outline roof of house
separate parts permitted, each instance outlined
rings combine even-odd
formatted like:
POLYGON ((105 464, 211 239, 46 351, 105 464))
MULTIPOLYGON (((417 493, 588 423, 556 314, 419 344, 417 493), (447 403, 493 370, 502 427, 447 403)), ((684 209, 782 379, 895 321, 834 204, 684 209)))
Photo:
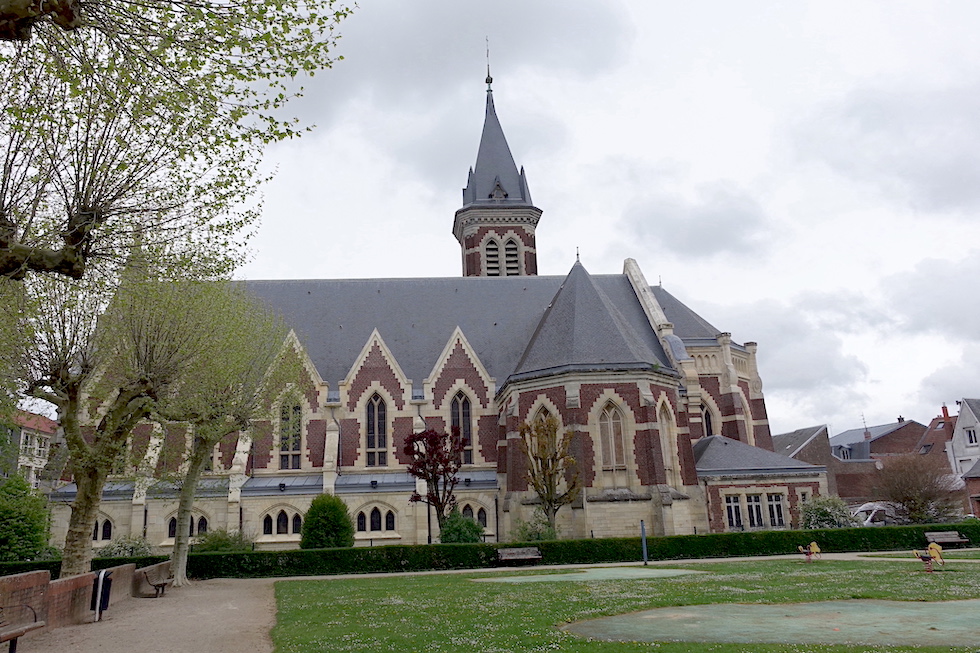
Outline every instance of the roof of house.
POLYGON ((831 446, 847 446, 868 439, 872 441, 889 434, 909 424, 919 424, 911 419, 888 424, 848 430, 831 437, 830 442, 831 446), (866 432, 870 434, 870 438, 865 437, 866 432))
POLYGON ((945 443, 952 438, 957 418, 956 416, 945 416, 941 415, 931 420, 926 430, 915 447, 915 452, 922 454, 937 453, 945 452, 945 443), (938 426, 942 422, 942 427, 938 426))
POLYGON ((822 432, 827 432, 827 425, 817 425, 798 429, 792 432, 775 435, 772 436, 773 450, 777 453, 784 456, 793 457, 816 437, 822 432))
POLYGON ((980 460, 978 460, 972 467, 963 474, 962 478, 980 478, 980 460))
MULTIPOLYGON (((595 364, 644 367, 659 366, 660 371, 671 373, 669 360, 625 274, 591 275, 578 263, 567 277, 549 276, 422 278, 413 279, 245 281, 248 288, 278 312, 296 333, 322 379, 334 388, 346 377, 375 328, 408 379, 418 386, 430 375, 457 325, 500 388, 512 374, 530 375, 560 365, 577 366, 595 364)), ((673 297, 654 287, 657 301, 667 302, 676 318, 675 334, 683 339, 702 337, 708 323, 673 297)))
POLYGON ((698 476, 756 475, 760 474, 781 475, 806 473, 810 474, 825 471, 825 468, 800 461, 723 436, 717 435, 699 439, 693 446, 698 476))
POLYGON ((965 404, 978 419, 980 419, 980 399, 970 398, 963 398, 960 404, 965 404))
POLYGON ((57 422, 41 415, 18 409, 14 416, 14 422, 19 426, 37 431, 42 433, 53 434, 57 432, 58 426, 57 422))

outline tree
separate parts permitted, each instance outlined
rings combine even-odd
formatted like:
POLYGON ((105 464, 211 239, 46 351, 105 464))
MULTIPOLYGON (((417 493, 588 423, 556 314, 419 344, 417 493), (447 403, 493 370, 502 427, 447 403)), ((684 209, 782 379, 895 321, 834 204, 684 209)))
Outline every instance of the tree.
POLYGON ((326 494, 320 494, 312 500, 311 505, 306 515, 302 528, 300 548, 305 549, 333 548, 342 547, 352 547, 354 543, 354 526, 345 503, 337 496, 326 494))
POLYGON ((434 509, 441 533, 445 525, 446 519, 456 503, 454 490, 458 482, 457 473, 461 467, 464 445, 458 428, 453 428, 451 434, 429 429, 412 435, 407 438, 403 451, 410 459, 408 471, 411 475, 425 481, 427 490, 425 497, 414 492, 410 499, 411 502, 423 502, 434 509))
POLYGON ((190 240, 200 246, 202 236, 226 241, 228 235, 209 231, 214 216, 226 216, 255 190, 257 162, 264 144, 301 134, 304 128, 282 111, 285 103, 297 94, 293 78, 331 67, 336 26, 350 11, 331 0, 199 0, 0 0, 0 140, 4 153, 0 170, 0 275, 22 277, 32 270, 81 277, 92 262, 105 262, 136 237, 159 243, 190 240), (185 232, 189 224, 197 227, 195 236, 185 232))
POLYGON ((950 473, 945 457, 936 457, 913 454, 884 458, 882 468, 878 471, 874 490, 876 497, 893 505, 900 520, 911 523, 936 523, 948 521, 955 517, 962 508, 963 501, 956 477, 950 473))
POLYGON ((476 543, 481 542, 484 529, 482 525, 471 517, 467 517, 461 514, 457 508, 453 509, 447 517, 443 526, 440 532, 440 542, 445 543, 476 543))
POLYGON ((569 452, 573 436, 572 430, 568 430, 559 436, 559 424, 555 417, 548 415, 529 423, 522 424, 519 429, 527 462, 527 480, 541 502, 541 508, 552 530, 556 531, 556 514, 561 507, 571 503, 577 499, 581 490, 577 464, 569 452))
POLYGON ((16 473, 8 478, 0 480, 0 562, 8 562, 35 559, 46 551, 48 542, 48 514, 45 503, 45 499, 34 491, 23 477, 16 473))
POLYGON ((127 444, 133 428, 181 390, 182 378, 198 368, 200 357, 212 352, 211 332, 220 328, 209 320, 214 297, 206 282, 176 281, 154 268, 137 252, 115 290, 89 278, 76 281, 54 276, 34 276, 25 283, 26 297, 33 307, 25 313, 24 329, 31 334, 31 346, 24 351, 23 372, 28 394, 53 403, 57 408, 70 458, 70 469, 78 489, 69 520, 62 565, 63 576, 88 572, 91 558, 91 537, 105 480, 115 467, 127 467, 127 444))
POLYGON ((295 379, 299 371, 295 356, 289 356, 284 346, 288 332, 281 320, 267 307, 257 302, 244 286, 227 281, 210 281, 201 283, 177 283, 177 292, 190 296, 188 308, 199 312, 194 321, 184 326, 190 329, 202 329, 201 333, 183 333, 173 345, 183 347, 185 339, 193 340, 197 349, 180 370, 178 391, 158 398, 151 413, 158 419, 185 424, 190 428, 191 445, 186 457, 180 487, 176 534, 171 569, 175 586, 185 585, 191 514, 199 479, 217 444, 227 436, 248 430, 253 419, 272 402, 272 398, 287 382, 295 379))
POLYGON ((843 528, 855 526, 857 522, 851 516, 846 503, 838 496, 814 496, 807 502, 803 504, 800 510, 801 527, 805 529, 834 528, 843 528))

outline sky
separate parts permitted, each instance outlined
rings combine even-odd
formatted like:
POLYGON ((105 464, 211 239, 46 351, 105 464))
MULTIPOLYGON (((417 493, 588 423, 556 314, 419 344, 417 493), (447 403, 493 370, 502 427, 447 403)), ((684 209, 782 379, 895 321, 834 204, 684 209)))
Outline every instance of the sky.
POLYGON ((759 365, 773 434, 825 423, 831 432, 895 422, 899 415, 927 424, 945 402, 955 415, 957 399, 980 396, 980 131, 980 2, 819 2, 454 0, 364 0, 342 25, 336 66, 309 79, 289 110, 314 131, 268 149, 266 164, 276 177, 263 188, 263 221, 252 240, 253 258, 239 273, 246 279, 435 277, 461 275, 460 247, 450 232, 468 170, 475 163, 486 103, 487 39, 495 107, 517 164, 525 168, 534 204, 544 212, 537 230, 539 274, 566 275, 579 253, 590 274, 620 274, 625 258, 635 258, 650 283, 662 286, 738 342, 759 342, 759 365))

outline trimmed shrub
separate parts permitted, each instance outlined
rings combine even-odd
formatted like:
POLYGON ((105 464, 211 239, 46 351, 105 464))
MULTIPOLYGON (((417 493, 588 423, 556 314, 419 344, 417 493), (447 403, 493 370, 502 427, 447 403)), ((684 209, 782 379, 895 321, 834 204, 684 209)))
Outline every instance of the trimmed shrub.
POLYGON ((440 533, 440 541, 445 544, 452 543, 476 543, 481 542, 484 529, 477 521, 472 518, 463 516, 458 510, 454 510, 447 517, 440 533))
POLYGON ((801 524, 804 529, 837 528, 846 528, 858 526, 859 522, 851 516, 850 511, 846 503, 838 496, 829 495, 813 497, 801 506, 801 524))
POLYGON ((254 547, 252 539, 240 531, 229 532, 225 529, 214 529, 198 537, 198 541, 191 546, 190 551, 198 553, 211 552, 223 552, 252 551, 254 547))
POLYGON ((513 542, 532 542, 553 540, 557 540, 559 536, 558 530, 550 524, 544 512, 540 509, 536 509, 529 520, 525 521, 520 519, 515 520, 512 538, 513 542))
POLYGON ((344 547, 352 547, 354 543, 354 526, 345 503, 339 498, 333 495, 321 494, 314 498, 304 520, 300 548, 305 549, 314 549, 344 547))
POLYGON ((151 555, 151 548, 147 541, 142 537, 138 536, 125 536, 114 539, 108 544, 98 549, 97 553, 100 558, 138 557, 151 555))

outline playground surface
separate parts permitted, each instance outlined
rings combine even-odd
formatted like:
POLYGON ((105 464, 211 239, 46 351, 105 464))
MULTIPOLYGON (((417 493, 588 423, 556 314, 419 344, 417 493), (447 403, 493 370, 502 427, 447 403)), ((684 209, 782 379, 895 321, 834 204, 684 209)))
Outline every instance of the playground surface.
POLYGON ((977 644, 976 617, 980 608, 980 600, 929 602, 858 600, 784 604, 718 604, 670 607, 579 622, 563 627, 568 632, 598 640, 651 642, 662 641, 752 643, 839 644, 946 646, 973 646, 977 644))

